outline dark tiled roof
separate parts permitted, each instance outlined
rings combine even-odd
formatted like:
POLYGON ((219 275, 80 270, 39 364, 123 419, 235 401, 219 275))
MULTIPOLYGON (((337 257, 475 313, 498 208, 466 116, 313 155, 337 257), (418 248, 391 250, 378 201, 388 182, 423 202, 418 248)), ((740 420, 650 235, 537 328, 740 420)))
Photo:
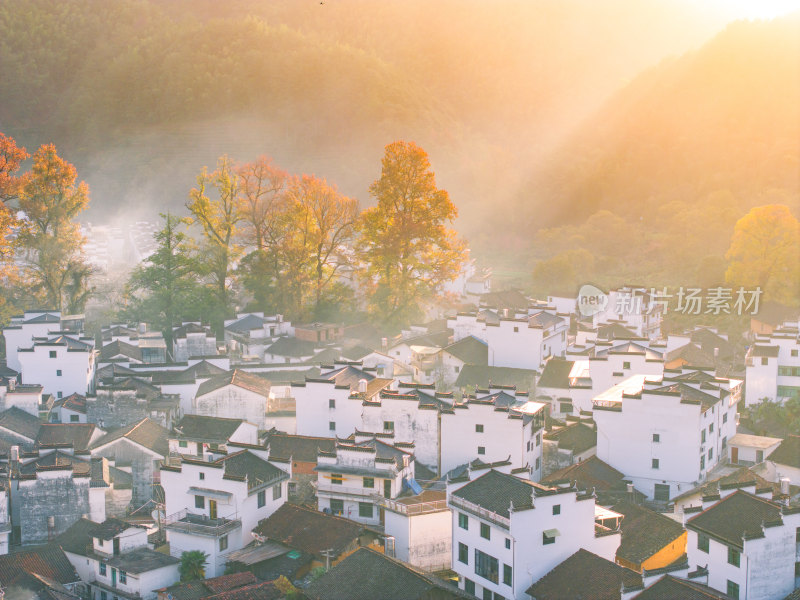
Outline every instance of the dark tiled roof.
POLYGON ((335 555, 339 555, 355 543, 362 529, 361 525, 348 519, 327 514, 303 507, 286 503, 276 510, 269 518, 262 520, 254 530, 254 532, 271 540, 318 557, 327 549, 333 549, 335 555))
POLYGON ((162 456, 167 456, 169 452, 168 447, 168 443, 169 431, 154 421, 148 418, 143 419, 129 426, 120 428, 110 432, 92 444, 90 448, 95 449, 115 441, 124 437, 162 456))
POLYGON ((617 551, 617 557, 630 563, 639 565, 682 536, 685 530, 679 523, 670 518, 642 506, 626 502, 613 505, 612 510, 624 515, 621 525, 622 535, 621 543, 617 551))
POLYGON ((212 377, 226 373, 226 370, 206 360, 202 360, 182 371, 185 374, 190 374, 198 378, 212 377))
POLYGON ((468 336, 444 348, 445 351, 466 364, 483 365, 488 365, 488 345, 483 341, 478 339, 473 336, 468 336))
POLYGON ((702 485, 692 489, 674 498, 675 501, 691 496, 699 491, 704 496, 718 494, 721 489, 729 489, 733 487, 744 487, 755 486, 756 489, 764 489, 769 488, 778 493, 780 489, 780 484, 771 482, 765 479, 747 467, 743 466, 730 473, 715 479, 708 480, 702 485))
POLYGON ((264 582, 256 583, 227 591, 212 596, 208 596, 203 600, 277 600, 285 597, 285 594, 272 582, 264 582))
POLYGON ((530 302, 527 296, 518 290, 505 290, 503 291, 489 292, 480 296, 479 301, 481 306, 488 306, 496 308, 525 309, 528 307, 530 302))
POLYGON ((64 551, 83 556, 87 556, 87 548, 92 542, 92 537, 94 530, 98 524, 86 518, 80 518, 67 529, 55 538, 53 543, 58 546, 64 551))
POLYGON ((770 345, 769 346, 763 345, 755 345, 750 348, 750 355, 757 357, 777 357, 779 352, 779 347, 770 345))
POLYGON ((198 388, 197 396, 201 396, 217 390, 229 385, 233 385, 261 395, 266 398, 269 395, 270 385, 269 381, 255 374, 250 373, 237 369, 233 370, 205 381, 198 388))
POLYGON ((76 393, 75 393, 56 401, 52 407, 60 407, 77 412, 86 413, 86 397, 76 393))
POLYGON ((798 468, 800 468, 800 436, 796 435, 790 435, 783 440, 776 450, 769 455, 768 460, 777 463, 798 468))
POLYGON ((135 526, 114 517, 106 519, 103 523, 96 524, 92 532, 93 537, 99 538, 103 540, 108 540, 112 539, 117 535, 130 528, 135 526))
POLYGON ((473 365, 465 365, 461 370, 455 383, 455 387, 462 388, 468 386, 487 387, 491 384, 508 385, 516 386, 520 390, 531 390, 534 384, 537 372, 533 370, 505 367, 473 365))
POLYGON ((634 584, 642 582, 639 575, 614 563, 584 549, 580 549, 527 589, 526 593, 537 600, 562 600, 569 599, 594 600, 619 600, 623 581, 627 584, 634 584))
POLYGON ((597 433, 594 427, 581 422, 577 422, 545 434, 544 439, 558 442, 558 449, 572 450, 577 455, 597 446, 597 433))
POLYGON ((52 446, 71 446, 77 452, 82 452, 88 450, 90 440, 96 429, 96 425, 92 423, 65 423, 63 424, 43 424, 40 428, 36 440, 36 445, 41 447, 52 446))
POLYGON ((569 375, 574 365, 574 361, 568 360, 558 357, 551 357, 546 363, 539 379, 537 383, 537 387, 542 387, 562 389, 567 389, 570 387, 569 382, 569 375))
POLYGON ((336 386, 346 386, 355 387, 361 379, 365 379, 368 383, 376 378, 375 376, 355 366, 347 365, 323 372, 319 375, 319 379, 323 379, 329 381, 334 381, 336 386))
POLYGON ((0 413, 0 426, 28 439, 35 440, 42 425, 41 419, 15 406, 0 413))
POLYGON ((546 311, 540 311, 528 317, 528 323, 529 327, 543 328, 545 329, 556 325, 565 321, 561 318, 546 311))
POLYGON ((80 596, 74 594, 61 584, 50 579, 37 574, 24 573, 15 582, 13 586, 5 590, 4 599, 7 600, 80 600, 80 596))
POLYGON ((304 591, 311 600, 370 600, 384 599, 401 600, 413 600, 432 598, 444 600, 450 598, 474 598, 443 581, 423 573, 408 565, 369 548, 360 548, 307 587, 304 591))
POLYGON ((280 356, 295 358, 311 357, 314 355, 317 345, 313 342, 302 340, 292 337, 280 337, 277 341, 266 348, 264 353, 280 356))
POLYGON ((624 478, 623 474, 595 456, 591 456, 586 460, 566 467, 552 473, 542 479, 542 484, 554 483, 562 481, 576 481, 580 489, 588 489, 607 490, 617 486, 624 478))
POLYGON ((147 547, 140 547, 135 549, 113 557, 107 560, 108 564, 114 567, 120 568, 130 573, 138 574, 168 566, 180 564, 180 559, 151 549, 147 547))
POLYGON ((173 600, 200 600, 216 594, 220 594, 231 590, 256 583, 256 577, 250 572, 241 572, 203 580, 180 583, 158 590, 160 592, 166 592, 172 596, 173 600))
POLYGON ((637 595, 632 598, 635 600, 731 600, 731 597, 707 586, 696 582, 677 578, 668 574, 656 582, 637 595))
POLYGON ((138 361, 142 361, 142 353, 139 347, 127 343, 120 340, 116 340, 104 346, 103 346, 100 352, 99 359, 101 361, 110 360, 117 355, 121 355, 138 361))
POLYGON ((639 337, 635 332, 618 323, 609 323, 599 325, 597 329, 597 335, 598 339, 607 340, 629 340, 638 339, 639 337))
POLYGON ((70 584, 80 581, 80 578, 60 547, 51 544, 29 551, 0 555, 0 580, 4 588, 13 585, 17 579, 25 573, 39 575, 62 584, 70 584))
POLYGON ((515 509, 528 508, 533 505, 533 497, 537 488, 542 489, 539 485, 527 480, 493 470, 491 470, 480 477, 466 484, 451 494, 507 518, 511 515, 509 509, 512 501, 515 509))
POLYGON ((217 460, 216 463, 225 463, 225 476, 243 477, 247 477, 248 484, 248 488, 253 488, 263 484, 289 477, 286 473, 271 463, 246 450, 243 450, 217 460))
POLYGON ((707 534, 728 544, 741 548, 743 544, 743 537, 762 537, 762 523, 773 523, 781 521, 781 508, 778 504, 740 490, 729 495, 689 520, 687 524, 687 528, 707 534))
POLYGON ((270 456, 287 459, 291 456, 294 461, 316 463, 319 450, 330 452, 335 452, 335 440, 331 438, 314 437, 306 436, 292 435, 281 433, 271 433, 268 437, 270 456))
POLYGON ((267 320, 254 314, 249 314, 226 326, 225 329, 233 333, 247 334, 252 330, 258 330, 262 329, 267 320))
POLYGON ((227 441, 241 425, 244 421, 240 419, 221 418, 198 415, 185 415, 179 423, 175 424, 174 429, 177 438, 197 441, 204 440, 219 442, 227 441))
MULTIPOLYGON (((192 334, 203 333, 213 338, 213 334, 210 329, 199 324, 191 322, 189 322, 173 329, 173 339, 186 338, 187 334, 192 334)), ((228 330, 230 327, 226 327, 228 330)))

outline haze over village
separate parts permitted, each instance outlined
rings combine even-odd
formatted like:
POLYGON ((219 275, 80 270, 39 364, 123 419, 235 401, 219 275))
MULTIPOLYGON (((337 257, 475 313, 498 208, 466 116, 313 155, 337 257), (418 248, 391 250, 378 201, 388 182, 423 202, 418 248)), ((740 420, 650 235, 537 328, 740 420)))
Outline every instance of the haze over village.
POLYGON ((500 0, 384 1, 358 0, 29 0, 0 4, 0 600, 800 600, 800 35, 800 0, 500 0))

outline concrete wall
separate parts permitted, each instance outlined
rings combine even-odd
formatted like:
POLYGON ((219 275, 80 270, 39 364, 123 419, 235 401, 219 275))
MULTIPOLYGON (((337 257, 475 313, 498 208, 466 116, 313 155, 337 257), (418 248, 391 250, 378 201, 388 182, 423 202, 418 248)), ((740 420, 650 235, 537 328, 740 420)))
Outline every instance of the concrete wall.
POLYGON ((131 502, 137 508, 152 498, 155 463, 163 458, 152 452, 130 441, 126 438, 121 438, 109 444, 92 452, 92 456, 100 456, 108 459, 115 466, 132 474, 132 480, 131 502))
POLYGON ((12 492, 12 510, 15 515, 15 525, 21 526, 21 544, 45 543, 48 539, 48 517, 54 517, 54 535, 58 535, 67 529, 83 515, 91 512, 89 497, 90 478, 73 478, 71 469, 38 472, 36 479, 19 481, 16 492, 12 492))
POLYGON ((225 418, 240 418, 254 424, 260 428, 264 427, 265 421, 267 398, 259 394, 234 385, 229 385, 201 396, 197 396, 193 403, 193 414, 225 418))

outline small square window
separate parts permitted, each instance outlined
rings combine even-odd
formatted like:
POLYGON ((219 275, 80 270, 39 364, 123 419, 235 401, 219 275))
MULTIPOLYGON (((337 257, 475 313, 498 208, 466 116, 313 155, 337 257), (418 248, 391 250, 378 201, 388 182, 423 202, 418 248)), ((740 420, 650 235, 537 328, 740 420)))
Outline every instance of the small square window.
POLYGON ((796 349, 792 349, 791 352, 791 356, 794 357, 798 357, 798 350, 796 349))
POLYGON ((100 564, 99 562, 99 573, 102 577, 107 575, 107 566, 106 564, 101 562, 100 564))
POLYGON ((266 502, 266 495, 265 490, 262 490, 258 492, 257 497, 257 507, 260 508, 265 506, 266 502))
POLYGON ((542 543, 543 545, 547 545, 554 544, 556 540, 556 536, 550 536, 547 532, 543 532, 542 537, 542 543))
POLYGON ((513 331, 516 332, 514 333, 519 332, 519 328, 518 326, 514 326, 513 331))
POLYGON ((384 431, 394 431, 394 422, 392 421, 384 421, 384 431))
POLYGON ((372 503, 359 502, 359 516, 362 518, 373 518, 374 514, 374 508, 372 503))
POLYGON ((200 472, 199 474, 199 478, 200 480, 204 480, 205 478, 205 474, 204 472, 200 472))
POLYGON ((77 415, 70 415, 70 421, 71 423, 75 423, 79 422, 79 416, 77 415))
POLYGON ((468 524, 469 520, 467 515, 463 513, 459 513, 458 516, 458 523, 459 527, 463 529, 468 530, 468 524))
POLYGON ((761 360, 761 365, 764 366, 768 365, 768 358, 766 357, 762 357, 761 360))
POLYGON ((331 474, 331 483, 337 485, 342 485, 343 481, 343 475, 341 474, 331 474))
POLYGON ((655 458, 654 457, 651 461, 651 465, 652 469, 659 469, 660 465, 660 463, 659 459, 655 458))
POLYGON ((490 539, 490 526, 484 523, 481 523, 480 528, 480 534, 482 538, 486 539, 490 539))
POLYGON ((204 496, 200 495, 195 495, 195 508, 205 509, 205 500, 204 496))
POLYGON ((50 352, 49 350, 49 357, 52 358, 57 358, 57 353, 55 350, 51 350, 50 352))
POLYGON ((342 515, 344 511, 344 501, 340 499, 330 499, 330 509, 333 515, 342 515))
POLYGON ((126 571, 120 570, 119 571, 119 582, 123 584, 127 584, 127 575, 126 571))
POLYGON ((485 447, 481 446, 480 445, 477 449, 478 456, 479 455, 485 455, 485 447))
POLYGON ((631 368, 631 363, 628 361, 624 361, 623 364, 623 369, 625 369, 627 370, 631 368))
POLYGON ((366 488, 370 488, 370 489, 374 488, 374 478, 367 477, 363 477, 363 487, 366 488))
POLYGON ((476 424, 475 427, 475 431, 478 433, 483 433, 484 431, 484 425, 482 424, 476 424))
POLYGON ((186 441, 179 441, 178 444, 180 448, 187 448, 188 446, 188 442, 186 441))
POLYGON ((336 403, 335 399, 329 399, 329 407, 330 409, 334 409, 336 405, 336 403))
POLYGON ((505 541, 505 547, 506 549, 510 549, 511 547, 511 542, 510 538, 506 538, 505 541))
POLYGON ((659 443, 660 441, 660 434, 656 433, 653 433, 652 436, 652 441, 655 443, 659 443))
POLYGON ((334 431, 336 430, 336 426, 335 422, 329 422, 329 429, 330 431, 334 431))
POLYGON ((561 511, 561 508, 559 504, 557 504, 552 507, 552 514, 555 515, 560 515, 561 511))
POLYGON ((62 376, 62 370, 58 369, 56 372, 57 377, 58 376, 62 376))

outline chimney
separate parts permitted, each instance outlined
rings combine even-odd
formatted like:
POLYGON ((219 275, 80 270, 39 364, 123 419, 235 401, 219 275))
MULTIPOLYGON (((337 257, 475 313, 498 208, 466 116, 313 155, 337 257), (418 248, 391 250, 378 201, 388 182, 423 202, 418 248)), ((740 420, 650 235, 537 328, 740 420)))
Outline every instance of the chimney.
POLYGON ((139 324, 139 333, 142 334, 146 333, 147 329, 147 327, 146 323, 142 322, 140 323, 139 324))
POLYGON ((359 379, 358 384, 358 388, 357 388, 359 393, 366 393, 367 391, 367 380, 365 379, 359 379))
POLYGON ((386 337, 382 337, 381 340, 381 347, 383 351, 389 350, 388 349, 388 338, 386 337))
POLYGON ((16 386, 16 380, 12 378, 11 378, 9 379, 8 380, 8 391, 14 391, 16 386))
POLYGON ((789 478, 784 477, 780 479, 780 489, 782 495, 788 496, 790 492, 790 482, 789 478))
POLYGON ((19 460, 20 447, 18 445, 14 445, 10 447, 10 461, 13 462, 18 462, 19 460))

